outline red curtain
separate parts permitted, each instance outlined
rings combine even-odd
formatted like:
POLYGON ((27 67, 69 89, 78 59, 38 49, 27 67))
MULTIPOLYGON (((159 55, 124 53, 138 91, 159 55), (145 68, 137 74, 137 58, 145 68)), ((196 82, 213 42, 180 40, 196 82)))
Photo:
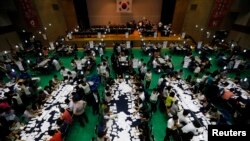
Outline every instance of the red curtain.
POLYGON ((21 10, 24 17, 24 19, 26 23, 29 28, 39 28, 41 24, 40 25, 39 18, 39 17, 36 9, 34 5, 32 0, 19 0, 20 10, 21 10))
POLYGON ((220 27, 221 24, 224 18, 229 11, 231 7, 233 1, 231 0, 215 0, 214 6, 213 6, 209 22, 208 23, 208 27, 211 28, 216 28, 220 27))

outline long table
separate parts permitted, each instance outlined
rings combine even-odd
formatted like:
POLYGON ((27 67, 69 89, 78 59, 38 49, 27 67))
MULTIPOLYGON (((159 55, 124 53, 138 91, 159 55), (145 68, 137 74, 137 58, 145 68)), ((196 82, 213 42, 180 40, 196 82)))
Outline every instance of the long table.
POLYGON ((236 84, 231 80, 227 79, 228 80, 222 81, 220 82, 219 87, 221 88, 225 88, 231 90, 229 89, 233 90, 234 94, 235 94, 234 98, 241 97, 241 98, 246 100, 250 100, 250 95, 244 90, 239 86, 236 84))
POLYGON ((60 114, 59 107, 64 107, 68 106, 65 103, 65 99, 69 98, 70 94, 73 90, 73 86, 71 85, 69 85, 61 84, 57 90, 51 93, 51 96, 46 102, 41 110, 42 110, 42 114, 41 115, 31 119, 21 132, 20 134, 20 138, 21 140, 30 141, 43 141, 51 136, 48 135, 48 130, 53 129, 57 129, 56 120, 59 118, 60 114))
POLYGON ((136 95, 135 97, 132 92, 132 88, 131 84, 126 83, 125 79, 124 81, 115 84, 112 88, 112 93, 113 97, 110 103, 110 109, 116 117, 117 118, 112 118, 108 120, 107 125, 108 129, 107 133, 107 137, 108 135, 112 141, 125 141, 123 140, 130 141, 140 141, 139 136, 138 129, 137 131, 136 127, 140 122, 140 116, 138 112, 135 112, 135 105, 134 100, 136 99, 136 95))
POLYGON ((185 81, 181 80, 174 80, 176 81, 171 81, 170 85, 173 87, 173 90, 176 94, 177 99, 181 102, 179 102, 182 108, 190 111, 191 113, 189 116, 190 124, 187 126, 194 127, 193 123, 194 121, 198 121, 201 126, 201 128, 199 128, 200 134, 193 137, 193 141, 207 141, 208 139, 208 125, 210 125, 210 119, 200 111, 200 108, 203 106, 199 103, 198 99, 193 98, 192 93, 189 86, 185 81))

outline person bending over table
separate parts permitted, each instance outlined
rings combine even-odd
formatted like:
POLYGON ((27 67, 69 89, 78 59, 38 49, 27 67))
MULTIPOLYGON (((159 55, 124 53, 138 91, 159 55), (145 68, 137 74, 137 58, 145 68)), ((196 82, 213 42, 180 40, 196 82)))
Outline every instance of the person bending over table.
POLYGON ((159 94, 156 88, 154 88, 152 92, 150 97, 151 109, 152 112, 156 112, 157 108, 157 103, 159 94))
POLYGON ((58 130, 49 130, 48 133, 51 137, 48 141, 63 141, 62 133, 58 130))
POLYGON ((173 117, 168 120, 167 128, 166 131, 166 135, 164 139, 164 141, 170 141, 170 136, 173 136, 174 140, 178 134, 178 129, 180 126, 180 124, 179 119, 177 115, 174 115, 173 117))
POLYGON ((73 97, 73 113, 74 117, 78 120, 81 126, 84 126, 85 124, 86 121, 88 124, 88 118, 85 112, 85 110, 87 103, 85 101, 77 99, 76 97, 73 97))
POLYGON ((33 110, 31 105, 30 105, 28 106, 27 106, 25 111, 24 111, 23 115, 25 122, 27 122, 32 118, 36 117, 38 114, 38 112, 33 110))
POLYGON ((59 118, 58 118, 56 122, 57 126, 58 124, 59 129, 58 129, 62 134, 63 138, 64 137, 68 130, 69 124, 65 121, 59 118))
POLYGON ((69 124, 73 123, 72 122, 72 117, 70 113, 67 109, 61 108, 59 109, 61 114, 60 117, 60 119, 64 121, 69 124))
POLYGON ((106 137, 107 132, 106 121, 104 120, 102 120, 99 124, 96 129, 97 135, 97 141, 110 141, 110 139, 107 135, 106 137))

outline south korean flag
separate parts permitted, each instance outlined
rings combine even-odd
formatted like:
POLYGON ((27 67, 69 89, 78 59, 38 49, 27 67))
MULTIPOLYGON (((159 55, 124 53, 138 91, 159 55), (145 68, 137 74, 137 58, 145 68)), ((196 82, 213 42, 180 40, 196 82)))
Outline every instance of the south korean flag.
POLYGON ((131 13, 132 11, 132 0, 117 0, 117 12, 122 13, 131 13))

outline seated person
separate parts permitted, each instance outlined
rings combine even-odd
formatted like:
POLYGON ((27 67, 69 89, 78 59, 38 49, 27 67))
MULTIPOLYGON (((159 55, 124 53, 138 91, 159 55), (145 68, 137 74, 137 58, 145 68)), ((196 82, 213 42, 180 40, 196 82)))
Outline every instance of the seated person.
POLYGON ((105 93, 105 100, 108 104, 112 99, 112 96, 110 92, 109 91, 105 93))
POLYGON ((56 130, 49 130, 48 133, 51 137, 48 141, 63 141, 62 133, 60 131, 56 130))
POLYGON ((38 96, 36 100, 37 100, 37 104, 40 106, 44 104, 44 103, 48 97, 48 96, 42 89, 40 92, 39 90, 38 96))
POLYGON ((106 135, 102 137, 97 137, 97 141, 111 141, 111 139, 107 136, 106 135))
POLYGON ((10 126, 9 129, 11 132, 6 138, 8 139, 6 140, 15 141, 19 139, 19 135, 22 128, 23 128, 24 124, 23 124, 18 121, 13 122, 10 126))
POLYGON ((60 107, 60 112, 61 114, 60 119, 61 119, 65 122, 69 124, 73 123, 72 122, 72 117, 70 113, 67 109, 61 108, 60 107))
POLYGON ((219 123, 221 114, 219 112, 217 109, 217 108, 214 107, 210 109, 212 110, 209 111, 210 118, 211 120, 211 124, 214 125, 215 123, 215 125, 219 123))
POLYGON ((117 115, 115 115, 111 112, 109 107, 107 107, 102 111, 104 111, 103 115, 103 119, 106 121, 110 120, 108 119, 113 119, 117 117, 117 115))
POLYGON ((33 111, 31 106, 27 106, 26 109, 23 114, 24 120, 27 122, 32 118, 36 117, 37 115, 38 114, 34 111, 33 111))
POLYGON ((224 100, 228 100, 232 97, 234 96, 233 92, 232 92, 229 90, 225 88, 226 89, 222 89, 221 92, 221 98, 224 100))
POLYGON ((45 86, 44 89, 44 93, 47 93, 45 94, 50 95, 51 94, 53 90, 52 89, 50 86, 45 86))
POLYGON ((65 121, 59 118, 60 119, 57 119, 56 123, 59 127, 59 129, 58 129, 62 134, 62 136, 66 136, 65 135, 69 126, 69 124, 65 121))
POLYGON ((97 137, 100 138, 101 138, 107 134, 107 129, 105 120, 102 120, 97 127, 96 131, 97 129, 96 133, 97 131, 97 137))
POLYGON ((201 127, 201 123, 200 125, 199 121, 195 120, 192 122, 190 122, 184 126, 183 125, 181 132, 182 130, 182 135, 183 133, 185 137, 185 134, 187 134, 191 132, 192 133, 194 134, 192 135, 198 135, 203 132, 203 127, 201 127))
POLYGON ((49 82, 49 86, 52 90, 56 90, 56 83, 55 85, 51 79, 49 82))
POLYGON ((60 80, 59 80, 57 75, 54 75, 52 79, 52 83, 55 85, 58 85, 60 82, 60 80))
POLYGON ((1 115, 2 116, 6 119, 7 123, 12 123, 16 121, 19 121, 18 117, 16 116, 15 111, 10 108, 6 109, 1 115))

